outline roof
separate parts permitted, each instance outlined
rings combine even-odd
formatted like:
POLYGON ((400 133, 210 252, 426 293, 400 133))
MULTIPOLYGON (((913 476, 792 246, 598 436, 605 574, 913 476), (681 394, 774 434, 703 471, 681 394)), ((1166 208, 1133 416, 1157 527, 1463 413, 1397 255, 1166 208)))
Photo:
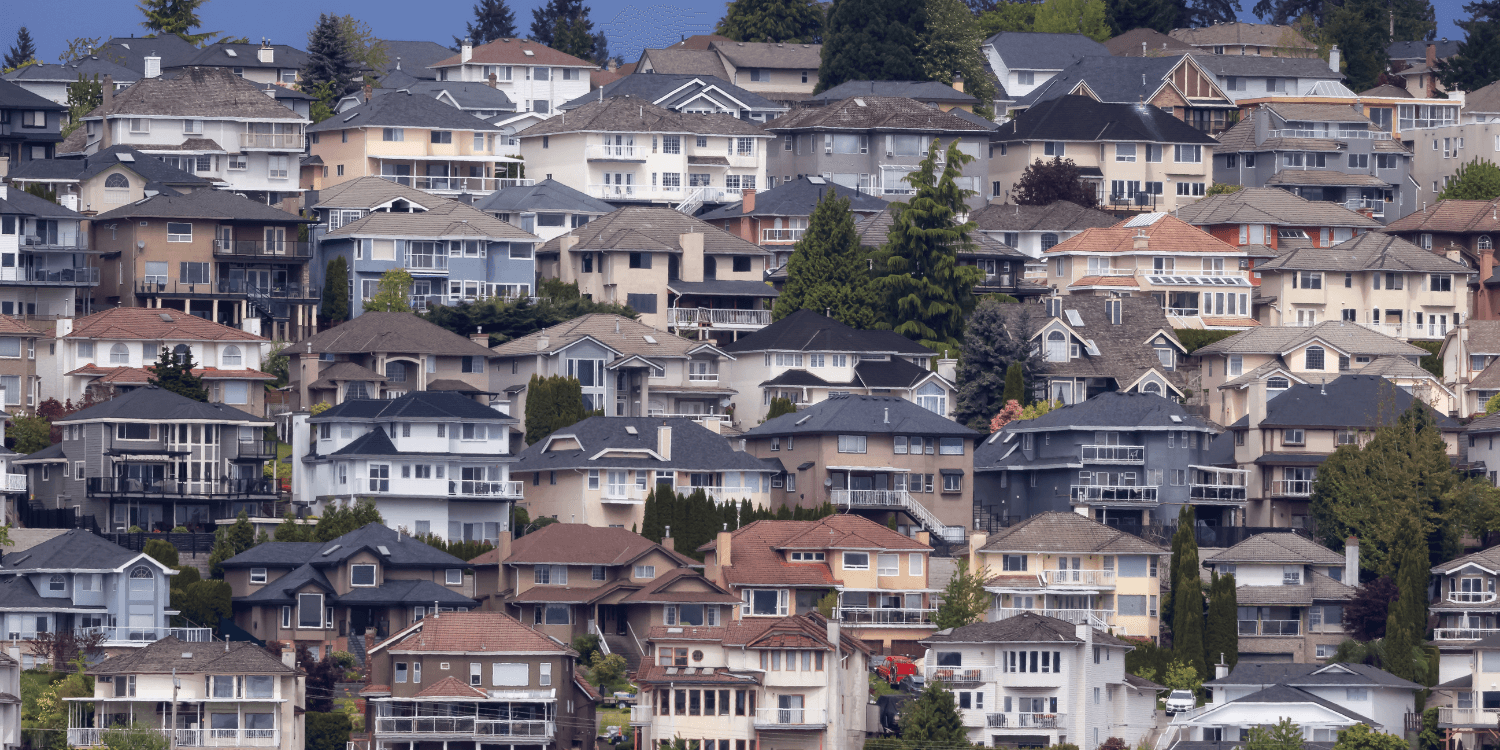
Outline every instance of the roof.
POLYGON ((139 557, 141 553, 124 548, 86 530, 72 529, 23 550, 9 553, 0 562, 0 573, 15 574, 36 571, 69 570, 114 570, 139 557))
POLYGON ((850 187, 838 185, 822 178, 813 178, 803 175, 793 180, 782 182, 772 189, 755 194, 753 209, 746 213, 743 207, 743 201, 721 207, 698 216, 701 220, 710 221, 746 216, 776 216, 799 217, 811 216, 813 210, 826 194, 830 193, 850 201, 850 210, 857 214, 875 214, 885 209, 889 204, 885 200, 850 187))
MULTIPOLYGON (((1150 297, 1140 295, 1121 298, 1121 316, 1119 324, 1110 323, 1106 308, 1107 297, 1074 294, 1061 297, 1062 317, 1057 319, 1070 331, 1067 335, 1080 345, 1082 356, 1063 362, 1042 363, 1042 371, 1047 377, 1112 379, 1122 389, 1154 371, 1180 392, 1185 387, 1186 368, 1165 371, 1152 343, 1159 336, 1166 336, 1169 346, 1178 345, 1163 308, 1150 297), (1074 314, 1083 323, 1079 326, 1071 325, 1074 314)), ((1002 317, 1006 329, 1016 336, 1035 336, 1052 321, 1046 317, 1044 306, 1032 303, 1000 305, 997 310, 1002 317)))
POLYGON ((232 568, 251 567, 296 567, 310 565, 318 569, 339 567, 350 557, 363 551, 376 553, 387 567, 442 569, 465 567, 466 563, 453 555, 378 523, 371 523, 327 542, 268 542, 259 544, 223 562, 224 566, 232 568))
POLYGON ((1170 552, 1138 537, 1071 512, 1048 512, 1036 515, 990 535, 980 550, 986 552, 1053 552, 1140 555, 1161 555, 1170 552))
MULTIPOLYGON (((627 250, 650 250, 658 252, 682 252, 681 239, 683 234, 699 233, 703 235, 703 252, 710 254, 735 254, 766 255, 767 251, 750 242, 696 218, 666 207, 630 206, 615 211, 574 230, 567 235, 577 239, 569 252, 627 250)), ((560 237, 548 241, 538 248, 537 253, 559 253, 563 242, 560 237)))
POLYGON ((263 342, 265 338, 200 317, 168 309, 132 308, 113 308, 75 320, 71 332, 59 337, 71 339, 172 341, 234 341, 263 342))
POLYGON ((162 66, 167 67, 198 52, 197 46, 173 34, 165 34, 160 36, 140 37, 117 37, 107 40, 95 49, 94 54, 100 58, 108 60, 139 73, 144 70, 144 58, 151 55, 159 56, 162 66))
POLYGON ((615 207, 555 180, 545 179, 533 185, 510 187, 492 193, 475 204, 475 208, 488 212, 560 212, 601 215, 616 211, 615 207))
POLYGON ((92 218, 96 222, 127 218, 203 219, 207 220, 287 223, 306 222, 296 215, 226 190, 203 189, 171 194, 163 193, 105 212, 92 218))
POLYGON ((429 198, 425 200, 426 211, 373 211, 358 220, 343 225, 325 235, 325 241, 347 237, 372 236, 389 237, 394 235, 427 238, 457 238, 462 237, 528 243, 538 242, 540 238, 463 202, 444 198, 429 198))
POLYGON ((766 124, 766 130, 777 133, 802 130, 835 129, 841 131, 917 131, 924 134, 941 133, 990 133, 990 128, 910 99, 885 96, 861 96, 828 103, 824 106, 798 108, 766 124))
POLYGON ((793 313, 759 330, 721 347, 725 352, 732 353, 767 351, 807 351, 877 353, 927 357, 934 356, 931 351, 905 337, 890 331, 859 330, 810 310, 804 309, 793 313))
POLYGON ((1205 558, 1202 562, 1208 564, 1269 563, 1323 565, 1344 565, 1345 554, 1337 553, 1296 533, 1285 532, 1256 534, 1229 548, 1205 558))
POLYGON ((1470 320, 1465 324, 1467 333, 1467 343, 1470 353, 1477 354, 1500 354, 1500 321, 1480 320, 1470 320))
POLYGON ((1275 114, 1284 121, 1304 121, 1373 124, 1365 114, 1354 104, 1343 104, 1272 100, 1260 105, 1265 109, 1275 114))
POLYGON ((459 54, 452 54, 427 66, 433 68, 449 67, 460 65, 506 64, 532 66, 573 67, 596 68, 595 64, 557 50, 535 41, 512 38, 504 38, 473 47, 471 59, 462 63, 459 54))
POLYGON ((108 658, 87 670, 89 675, 135 674, 293 674, 297 671, 255 643, 243 641, 207 642, 184 642, 170 635, 146 646, 108 658))
MULTIPOLYGON (((1011 422, 1006 425, 1005 432, 1048 432, 1062 430, 1092 431, 1098 429, 1160 429, 1217 432, 1217 426, 1191 413, 1177 401, 1135 392, 1112 391, 1103 393, 1076 403, 1063 406, 1037 418, 1011 422)), ((993 447, 1007 453, 1012 446, 1007 442, 1000 440, 986 440, 985 450, 993 447)), ((980 451, 976 451, 976 468, 981 464, 980 451)))
POLYGON ((1356 272, 1365 271, 1388 271, 1456 274, 1465 276, 1475 274, 1473 269, 1426 250, 1396 236, 1374 232, 1367 232, 1329 248, 1292 249, 1274 258, 1256 265, 1256 270, 1311 270, 1356 272))
POLYGON ((326 353, 414 353, 450 356, 490 356, 490 349, 471 340, 426 321, 411 313, 399 312, 366 312, 354 318, 304 340, 290 353, 297 356, 326 353))
POLYGON ((1351 355, 1391 355, 1407 357, 1429 355, 1426 350, 1361 326, 1347 324, 1342 321, 1326 321, 1310 327, 1282 326, 1265 326, 1244 331, 1204 346, 1194 352, 1199 357, 1210 354, 1279 354, 1299 348, 1306 343, 1316 339, 1351 355))
POLYGON ((12 166, 8 177, 17 180, 86 180, 117 165, 137 174, 149 183, 177 186, 208 187, 211 181, 167 164, 160 159, 143 154, 130 146, 115 145, 91 154, 77 157, 28 161, 12 166))
POLYGON ((1102 44, 1085 35, 1030 32, 1000 32, 986 39, 983 44, 993 47, 1006 67, 1012 70, 1061 70, 1080 58, 1092 55, 1110 55, 1109 50, 1102 44))
POLYGON ((306 122, 305 118, 270 97, 257 85, 222 67, 191 67, 150 79, 145 78, 115 93, 108 104, 97 107, 83 118, 147 116, 182 117, 212 119, 272 120, 306 122))
MULTIPOLYGON (((814 611, 780 618, 760 618, 733 621, 718 627, 677 627, 653 626, 648 631, 647 640, 657 643, 666 643, 680 641, 716 641, 728 646, 755 649, 808 648, 831 649, 832 645, 828 640, 828 621, 814 611)), ((871 647, 845 629, 838 636, 845 649, 856 649, 867 654, 871 653, 871 647)), ((666 674, 672 674, 669 667, 666 674)))
POLYGON ((1157 220, 1147 223, 1141 217, 1121 222, 1107 228, 1088 228, 1045 251, 1049 255, 1060 255, 1077 252, 1098 253, 1123 252, 1135 252, 1136 239, 1143 237, 1148 239, 1146 252, 1161 254, 1188 254, 1193 253, 1238 254, 1243 251, 1170 214, 1161 214, 1157 220))
POLYGON ((553 523, 514 539, 509 556, 500 561, 498 550, 492 550, 470 561, 471 565, 490 565, 503 563, 509 565, 556 564, 624 566, 653 550, 666 554, 683 566, 697 565, 696 561, 653 542, 632 531, 617 527, 599 527, 586 524, 553 523))
MULTIPOLYGON (((420 691, 415 697, 420 698, 452 698, 485 699, 489 696, 485 691, 467 684, 452 676, 447 676, 420 691)), ((440 616, 434 616, 432 620, 437 620, 440 616)), ((505 616, 498 613, 492 613, 501 616, 505 616)))
POLYGON ((1093 227, 1108 227, 1117 223, 1118 219, 1111 214, 1067 201, 1057 201, 1044 206, 997 203, 991 203, 970 214, 970 220, 975 222, 980 231, 1076 231, 1093 227))
POLYGON ((1125 32, 1108 40, 1103 43, 1110 55, 1122 57, 1161 56, 1189 51, 1195 48, 1187 44, 1151 28, 1139 27, 1125 32))
POLYGON ((28 216, 44 219, 52 219, 79 220, 87 217, 51 201, 36 196, 16 187, 11 187, 6 192, 6 197, 0 200, 0 214, 28 216))
POLYGON ((821 63, 821 44, 806 44, 766 42, 712 41, 708 47, 724 57, 736 68, 760 68, 817 70, 821 63))
POLYGON ((196 54, 172 60, 170 67, 197 66, 213 66, 235 68, 302 69, 310 58, 307 52, 288 45, 277 44, 264 46, 258 43, 243 43, 215 42, 204 47, 196 54), (272 50, 272 61, 262 62, 258 54, 265 48, 272 50))
POLYGON ((1440 41, 1393 41, 1387 47, 1388 57, 1392 60, 1425 60, 1428 46, 1434 46, 1436 59, 1442 60, 1456 54, 1462 41, 1457 39, 1451 40, 1445 38, 1440 41))
MULTIPOLYGON (((507 112, 515 112, 516 106, 506 92, 483 81, 438 81, 413 78, 406 82, 397 81, 395 75, 382 80, 382 87, 372 89, 372 96, 376 97, 405 92, 428 96, 464 110, 477 110, 507 112)), ((357 102, 361 101, 360 95, 356 94, 346 98, 357 102)), ((351 108, 339 113, 348 112, 351 108)))
MULTIPOLYGON (((763 520, 752 523, 731 533, 730 565, 722 568, 724 579, 731 587, 772 583, 791 586, 826 586, 841 583, 827 563, 792 563, 783 552, 790 550, 873 550, 930 551, 930 547, 863 517, 846 514, 837 514, 814 521, 763 520)), ((702 552, 718 551, 718 539, 699 547, 702 552)))
POLYGON ((325 208, 329 207, 370 209, 388 204, 398 199, 403 199, 414 206, 427 207, 448 199, 393 181, 374 176, 364 176, 345 181, 318 191, 318 202, 313 208, 325 208))
POLYGON ((1170 32, 1170 36, 1193 46, 1232 45, 1245 44, 1249 45, 1315 49, 1314 45, 1292 27, 1285 25, 1226 22, 1198 28, 1179 28, 1170 32))
POLYGON ((453 52, 450 48, 429 40, 404 41, 400 40, 380 40, 380 44, 386 54, 386 65, 385 72, 387 77, 399 70, 401 74, 420 79, 436 79, 436 73, 429 69, 430 65, 452 56, 453 52))
POLYGON ((1297 688, 1336 686, 1357 687, 1361 686, 1417 689, 1421 686, 1373 666, 1357 663, 1318 664, 1313 663, 1265 662, 1242 660, 1224 677, 1204 682, 1204 686, 1287 686, 1297 688))
POLYGON ((1331 171, 1284 169, 1266 180, 1265 185, 1371 187, 1382 188, 1389 187, 1390 183, 1379 177, 1367 174, 1354 174, 1331 171))
MULTIPOLYGON (((1015 616, 989 622, 982 622, 941 630, 921 640, 922 643, 1064 643, 1082 644, 1084 640, 1077 635, 1077 626, 1069 622, 1027 611, 1015 616)), ((1098 645, 1122 646, 1129 647, 1128 643, 1097 629, 1093 630, 1093 642, 1098 645)))
POLYGON ((353 128, 393 127, 499 132, 501 128, 431 96, 404 89, 378 96, 308 127, 307 132, 337 131, 353 128))
POLYGON ((657 576, 638 590, 625 597, 621 602, 627 604, 686 602, 693 603, 706 603, 737 604, 742 601, 740 596, 730 593, 704 577, 701 572, 687 568, 675 568, 657 576), (672 590, 684 581, 689 581, 706 586, 708 590, 672 590))
POLYGON ((148 385, 121 393, 104 402, 55 420, 54 424, 69 424, 97 420, 148 420, 171 421, 186 420, 257 425, 270 425, 271 421, 223 404, 199 402, 153 385, 148 385))
MULTIPOLYGON (((65 111, 67 108, 32 92, 10 81, 0 79, 0 108, 7 109, 31 109, 51 111, 65 111)), ((42 131, 39 135, 56 135, 42 131)))
MULTIPOLYGON (((411 391, 399 397, 384 399, 354 399, 345 401, 309 418, 310 423, 337 422, 354 420, 376 422, 385 422, 395 420, 451 420, 456 421, 479 420, 491 422, 514 422, 518 420, 470 397, 451 390, 411 391)), ((373 433, 384 433, 381 429, 373 433)))
POLYGON ((680 471, 734 471, 771 472, 776 470, 764 460, 732 448, 728 440, 689 418, 635 417, 614 417, 594 416, 554 432, 546 439, 529 446, 519 454, 511 469, 512 473, 589 468, 657 469, 662 470, 673 468, 680 471), (659 445, 660 431, 663 427, 671 429, 671 446, 659 445), (574 438, 566 443, 558 440, 565 437, 574 438))
POLYGON ((1469 113, 1493 113, 1500 112, 1500 81, 1498 81, 1466 94, 1463 106, 1464 110, 1469 113))
POLYGON ((1098 55, 1079 58, 1049 80, 1018 99, 1016 104, 1025 107, 1071 94, 1081 85, 1085 85, 1101 101, 1117 103, 1135 104, 1151 99, 1159 89, 1169 84, 1168 78, 1171 72, 1184 62, 1185 55, 1158 57, 1114 57, 1098 55))
POLYGON ((1346 208, 1342 204, 1326 201, 1312 201, 1279 188, 1246 187, 1232 193, 1209 196, 1177 209, 1173 214, 1179 219, 1195 226, 1256 223, 1289 226, 1351 227, 1378 229, 1383 225, 1368 216, 1346 208))
MULTIPOLYGON (((1267 414, 1261 423, 1262 427, 1280 428, 1287 427, 1332 429, 1354 427, 1375 427, 1394 423, 1415 399, 1411 394, 1382 377, 1347 373, 1322 384, 1314 383, 1296 384, 1267 402, 1267 414)), ((1429 411, 1438 428, 1445 432, 1455 432, 1461 429, 1457 421, 1432 409, 1424 403, 1423 408, 1429 411)), ((1248 419, 1243 417, 1230 426, 1235 429, 1248 428, 1248 419)))
POLYGON ((628 95, 602 98, 586 103, 567 113, 567 117, 552 117, 527 128, 519 134, 523 138, 562 133, 591 132, 672 133, 687 134, 747 136, 766 137, 770 135, 756 123, 727 114, 700 114, 677 111, 660 106, 645 98, 628 95))
POLYGON ((1482 233, 1500 232, 1500 198, 1492 200, 1443 200, 1394 221, 1387 225, 1386 231, 1391 233, 1402 232, 1482 233))
POLYGON ((102 83, 105 76, 111 77, 116 84, 131 84, 141 77, 136 71, 100 58, 96 55, 90 55, 64 64, 35 63, 4 74, 3 78, 13 81, 28 82, 76 82, 80 76, 90 80, 97 75, 102 83))
POLYGON ((637 72, 645 72, 648 61, 650 72, 658 74, 705 75, 725 79, 729 77, 722 60, 717 53, 707 49, 679 49, 674 47, 666 49, 644 49, 637 68, 637 72))
POLYGON ((770 419, 744 433, 745 437, 839 433, 876 434, 909 434, 977 438, 980 434, 906 399, 891 396, 857 395, 838 396, 830 395, 827 399, 806 407, 800 411, 770 419))
POLYGON ((1193 59, 1204 69, 1219 77, 1238 76, 1268 76, 1341 80, 1344 76, 1340 72, 1330 69, 1326 60, 1319 57, 1286 57, 1251 55, 1215 55, 1197 51, 1193 59))
POLYGON ((679 337, 637 321, 614 314, 591 313, 495 346, 492 351, 497 356, 535 356, 539 353, 556 354, 571 345, 585 339, 592 339, 618 352, 622 356, 639 355, 647 357, 685 358, 703 344, 679 337), (652 343, 646 340, 647 335, 656 341, 652 343))
POLYGON ((409 652, 430 653, 486 651, 501 654, 572 654, 570 648, 526 626, 507 614, 496 612, 453 612, 423 619, 408 630, 394 635, 376 647, 391 652, 409 652))
POLYGON ((676 109, 698 98, 699 94, 706 91, 709 98, 730 108, 737 102, 750 110, 769 110, 784 111, 786 107, 759 94, 741 88, 715 75, 667 74, 657 72, 649 74, 636 73, 617 77, 603 86, 558 107, 561 111, 571 111, 589 102, 611 97, 632 96, 672 109, 676 109))
POLYGON ((1218 144, 1215 139, 1158 107, 1141 103, 1105 103, 1083 95, 1068 95, 1041 102, 1019 113, 996 130, 992 140, 1001 142, 1040 140, 1099 142, 1141 142, 1183 144, 1218 144))
POLYGON ((979 101, 969 94, 937 81, 884 81, 850 80, 810 97, 807 102, 820 104, 835 102, 854 97, 897 97, 911 99, 924 103, 931 102, 961 105, 972 105, 979 101))

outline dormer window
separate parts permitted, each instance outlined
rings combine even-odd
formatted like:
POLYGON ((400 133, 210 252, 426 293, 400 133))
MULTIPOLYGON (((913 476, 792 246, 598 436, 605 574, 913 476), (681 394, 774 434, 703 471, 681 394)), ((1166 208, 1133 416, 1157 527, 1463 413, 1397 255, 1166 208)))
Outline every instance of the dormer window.
POLYGON ((351 566, 350 570, 351 574, 350 582, 351 586, 372 587, 376 585, 376 565, 370 564, 358 564, 351 566))
POLYGON ((1288 565, 1283 567, 1283 585, 1301 585, 1302 581, 1302 566, 1298 565, 1288 565))
POLYGON ((59 574, 55 574, 50 577, 48 587, 50 591, 62 592, 66 589, 66 581, 65 576, 59 574))
POLYGON ((790 560, 793 562, 824 562, 826 557, 824 552, 790 552, 790 560))
POLYGON ((1069 349, 1066 335, 1062 332, 1054 330, 1047 335, 1046 346, 1046 361, 1051 362, 1067 362, 1069 358, 1069 349))

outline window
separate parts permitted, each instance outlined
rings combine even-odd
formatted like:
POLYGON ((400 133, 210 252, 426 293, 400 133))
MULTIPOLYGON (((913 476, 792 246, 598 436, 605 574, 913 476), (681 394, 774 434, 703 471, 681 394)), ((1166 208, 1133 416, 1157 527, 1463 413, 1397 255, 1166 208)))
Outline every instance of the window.
POLYGON ((404 129, 400 128, 383 128, 382 135, 382 140, 389 142, 397 142, 404 141, 404 129))
POLYGON ((939 441, 939 455, 963 455, 964 451, 964 438, 941 438, 939 441))
POLYGON ((389 492, 389 464, 369 464, 369 491, 376 492, 389 492))
POLYGON ((877 554, 877 576, 895 576, 900 574, 899 558, 899 554, 877 554))
POLYGON ((962 491, 962 476, 957 474, 945 473, 943 476, 943 492, 958 492, 962 491))
POLYGON ((1065 144, 1062 142, 1049 141, 1044 143, 1044 154, 1048 156, 1053 156, 1060 157, 1065 155, 1065 144))
POLYGON ((289 170, 289 157, 284 155, 272 155, 267 157, 268 167, 268 177, 274 179, 284 179, 288 178, 289 170))
POLYGON ((1136 144, 1132 143, 1117 143, 1115 146, 1115 162, 1136 162, 1136 144))
POLYGON ((1017 81, 1018 85, 1029 86, 1034 84, 1034 71, 1017 71, 1017 81))
POLYGON ((534 569, 534 583, 540 585, 567 585, 567 567, 562 565, 537 565, 534 569))
POLYGON ((1205 182, 1176 182, 1176 194, 1179 196, 1201 196, 1205 195, 1205 182))
POLYGON ((376 565, 370 564, 357 564, 351 566, 350 573, 350 582, 352 586, 376 586, 376 565))
POLYGON ((1174 145, 1174 161, 1178 163, 1201 163, 1202 159, 1202 145, 1174 145))
POLYGON ((788 608, 788 591, 784 589, 744 589, 742 595, 741 615, 786 615, 788 608))
POLYGON ((430 142, 433 144, 452 144, 452 131, 434 130, 430 132, 430 142))
POLYGON ((1025 572, 1027 569, 1027 561, 1028 559, 1026 555, 1002 555, 1002 570, 1009 572, 1025 572))
POLYGON ((318 629, 324 625, 323 594, 304 594, 298 594, 298 628, 307 629, 318 629))
POLYGON ((404 662, 394 662, 394 683, 403 684, 408 682, 408 664, 404 662))
POLYGON ((844 552, 842 565, 845 570, 869 570, 869 554, 865 552, 844 552))
POLYGON ((222 364, 227 367, 231 366, 238 367, 242 365, 243 359, 241 350, 238 346, 229 345, 224 350, 221 356, 222 364))
POLYGON ((167 242, 192 242, 192 223, 167 222, 167 242))
POLYGON ((1303 429, 1285 429, 1283 432, 1283 444, 1288 445, 1303 445, 1305 442, 1305 433, 1303 429))
POLYGON ((1300 271, 1294 281, 1294 288, 1311 289, 1322 289, 1322 272, 1300 271))
POLYGON ((267 582, 267 568, 252 568, 250 572, 250 583, 255 584, 259 583, 262 584, 267 582))
POLYGON ((867 452, 867 437, 863 435, 841 435, 838 436, 838 453, 852 453, 863 454, 867 452))
POLYGON ((655 565, 635 565, 633 568, 633 578, 640 579, 654 579, 655 575, 655 565))
POLYGON ((1432 274, 1430 277, 1430 282, 1429 291, 1449 292, 1452 291, 1452 276, 1447 274, 1432 274))
POLYGON ((1325 370, 1325 350, 1319 346, 1310 346, 1305 350, 1304 357, 1304 365, 1307 370, 1325 370))

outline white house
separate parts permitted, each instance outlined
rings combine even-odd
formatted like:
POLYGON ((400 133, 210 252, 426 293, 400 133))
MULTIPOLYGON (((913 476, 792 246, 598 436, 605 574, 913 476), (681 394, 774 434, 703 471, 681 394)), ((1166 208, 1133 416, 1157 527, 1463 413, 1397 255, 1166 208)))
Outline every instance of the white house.
MULTIPOLYGON (((0 750, 13 750, 20 747, 21 712, 20 665, 16 658, 0 653, 0 750)), ((9 650, 19 656, 19 648, 13 647, 9 650)))
POLYGON ((590 88, 590 71, 597 70, 597 65, 530 40, 507 38, 496 40, 476 48, 467 39, 462 43, 459 53, 428 66, 437 72, 438 81, 466 81, 491 82, 515 103, 517 112, 531 112, 546 116, 558 111, 559 106, 589 92, 590 88))

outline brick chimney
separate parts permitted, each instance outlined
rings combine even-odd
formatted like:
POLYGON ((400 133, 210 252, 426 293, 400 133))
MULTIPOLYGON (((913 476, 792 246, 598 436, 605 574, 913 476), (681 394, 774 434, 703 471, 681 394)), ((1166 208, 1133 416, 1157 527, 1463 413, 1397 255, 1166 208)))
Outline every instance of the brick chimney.
POLYGON ((1138 230, 1137 234, 1133 238, 1133 250, 1138 251, 1143 251, 1149 248, 1149 237, 1145 234, 1143 230, 1138 230))
POLYGON ((373 89, 372 85, 367 83, 363 87, 363 102, 368 103, 372 97, 373 89))
POLYGON ((756 189, 746 189, 742 191, 742 212, 747 214, 755 210, 755 203, 756 189))
POLYGON ((493 89, 498 89, 498 77, 497 73, 491 72, 488 76, 488 86, 493 89))
POLYGON ((475 333, 470 335, 469 338, 477 345, 489 348, 489 334, 483 333, 481 325, 475 333))

